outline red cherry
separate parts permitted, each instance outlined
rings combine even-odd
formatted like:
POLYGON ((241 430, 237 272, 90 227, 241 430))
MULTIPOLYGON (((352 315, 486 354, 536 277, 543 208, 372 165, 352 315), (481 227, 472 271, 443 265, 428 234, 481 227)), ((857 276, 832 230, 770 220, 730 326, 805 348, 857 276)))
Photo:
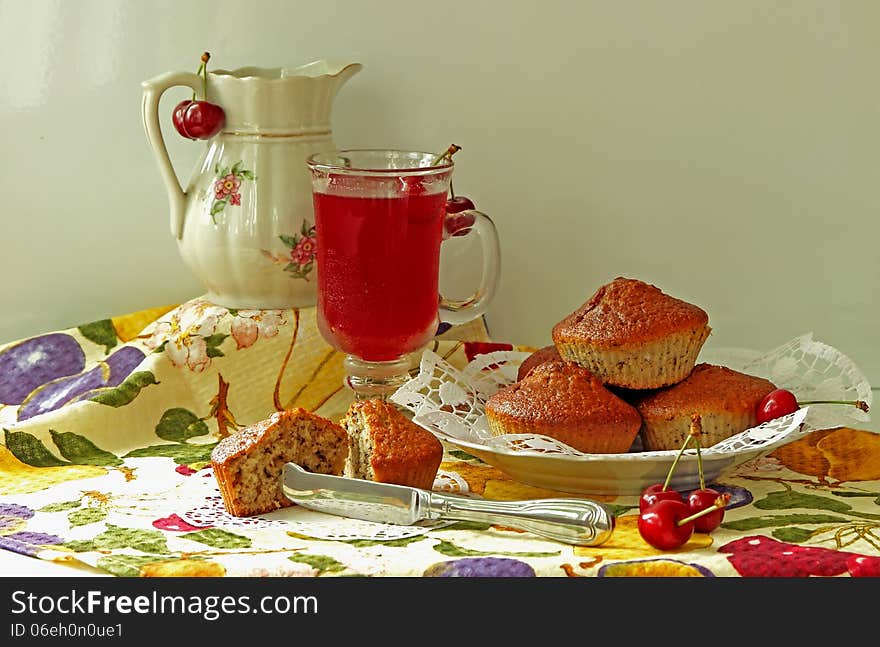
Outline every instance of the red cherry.
POLYGON ((444 220, 444 238, 456 236, 463 236, 469 233, 475 221, 475 216, 470 211, 475 209, 474 203, 469 198, 462 196, 455 196, 447 200, 446 205, 446 216, 444 220))
POLYGON ((454 214, 462 211, 475 209, 474 203, 468 198, 464 196, 458 195, 447 200, 446 205, 446 214, 454 214))
POLYGON ((187 133, 184 121, 184 113, 186 109, 192 102, 192 100, 184 100, 177 104, 173 111, 172 120, 177 131, 183 136, 190 139, 194 139, 187 133))
POLYGON ((694 522, 695 532, 710 533, 716 529, 722 522, 724 514, 724 508, 715 506, 717 500, 722 494, 716 490, 711 488, 703 488, 691 492, 687 499, 687 504, 690 509, 691 514, 696 513, 708 508, 715 508, 714 511, 698 518, 694 522))
POLYGON ((646 487, 641 494, 639 501, 639 508, 640 512, 644 512, 648 507, 661 500, 672 500, 683 501, 682 495, 676 490, 666 487, 664 484, 659 483, 646 487))
POLYGON ((221 131, 225 124, 225 112, 220 106, 206 101, 192 101, 185 109, 183 115, 183 123, 185 131, 191 139, 209 139, 221 131))
POLYGON ((643 539, 652 546, 660 550, 671 550, 684 545, 691 537, 694 531, 694 522, 687 522, 680 525, 678 523, 689 516, 690 508, 682 501, 666 499, 658 501, 640 514, 638 520, 638 530, 643 539))
POLYGON ((776 389, 767 394, 760 402, 756 411, 756 415, 757 423, 760 424, 793 413, 799 409, 799 404, 796 397, 792 392, 785 389, 776 389))
POLYGON ((197 73, 203 80, 203 94, 204 100, 196 100, 195 91, 191 100, 181 101, 175 108, 172 114, 172 120, 175 127, 181 135, 190 139, 209 139, 221 131, 225 124, 225 111, 219 106, 207 101, 207 64, 210 58, 210 52, 204 52, 201 57, 201 64, 197 73))
POLYGON ((799 409, 801 405, 824 404, 833 404, 854 406, 865 412, 870 411, 866 401, 856 400, 820 400, 798 401, 793 393, 784 389, 776 389, 763 398, 756 409, 756 419, 759 424, 793 413, 799 409))

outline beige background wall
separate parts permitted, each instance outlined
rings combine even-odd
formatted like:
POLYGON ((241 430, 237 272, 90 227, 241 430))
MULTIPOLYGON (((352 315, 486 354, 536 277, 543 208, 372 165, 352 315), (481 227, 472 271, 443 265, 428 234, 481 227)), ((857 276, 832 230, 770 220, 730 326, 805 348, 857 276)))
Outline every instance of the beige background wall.
MULTIPOLYGON (((880 382, 880 256, 878 252, 880 189, 880 3, 871 0, 601 1, 357 1, 0 0, 0 223, 4 246, 0 259, 0 342, 141 308, 184 300, 202 292, 181 262, 169 232, 164 191, 140 119, 140 82, 166 70, 195 70, 200 52, 210 50, 216 67, 296 65, 323 57, 357 60, 365 67, 339 94, 334 115, 334 136, 339 145, 416 147, 437 150, 459 143, 456 188, 496 218, 505 256, 501 290, 488 318, 495 338, 539 345, 549 342, 549 327, 617 274, 641 278, 705 307, 715 331, 710 345, 769 348, 808 330, 852 356, 876 383, 880 382)), ((472 271, 460 246, 445 253, 444 285, 459 292, 472 271)), ((200 145, 173 137, 171 148, 180 174, 187 178, 200 145)), ((166 97, 167 114, 186 91, 166 97)))

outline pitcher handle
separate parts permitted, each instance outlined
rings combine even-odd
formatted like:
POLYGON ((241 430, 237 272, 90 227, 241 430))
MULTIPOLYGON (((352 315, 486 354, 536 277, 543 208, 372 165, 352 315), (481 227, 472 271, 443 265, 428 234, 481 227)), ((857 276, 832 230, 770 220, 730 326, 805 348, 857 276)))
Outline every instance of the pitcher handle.
POLYGON ((449 235, 455 236, 474 233, 480 237, 482 256, 482 274, 479 287, 471 296, 462 300, 447 299, 441 295, 439 307, 441 320, 452 325, 463 324, 484 314, 496 292, 500 275, 500 243, 496 228, 492 220, 484 213, 474 210, 468 210, 452 214, 447 214, 444 231, 449 235), (462 220, 469 221, 473 219, 472 223, 462 227, 462 220))
POLYGON ((186 195, 177 178, 163 138, 159 120, 159 103, 162 95, 167 89, 177 86, 188 86, 196 92, 200 91, 202 81, 198 75, 188 72, 168 72, 142 83, 143 91, 142 114, 145 132, 158 164, 169 198, 171 232, 176 239, 181 239, 182 235, 186 195))

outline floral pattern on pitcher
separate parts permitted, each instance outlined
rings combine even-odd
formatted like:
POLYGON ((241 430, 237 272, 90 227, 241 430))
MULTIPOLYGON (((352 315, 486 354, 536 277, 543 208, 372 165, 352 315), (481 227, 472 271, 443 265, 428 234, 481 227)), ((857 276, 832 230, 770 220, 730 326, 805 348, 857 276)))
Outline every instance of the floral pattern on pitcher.
POLYGON ((293 235, 280 235, 279 238, 289 250, 286 254, 275 254, 267 250, 261 250, 264 256, 282 267, 284 271, 290 274, 292 278, 308 280, 308 275, 313 269, 317 251, 317 246, 315 226, 303 221, 300 232, 293 235))
POLYGON ((255 176, 252 171, 242 168, 243 162, 239 159, 231 168, 215 164, 215 174, 216 178, 212 186, 213 200, 210 211, 212 220, 216 225, 216 216, 224 211, 227 205, 241 206, 241 196, 240 189, 243 180, 256 180, 255 176))

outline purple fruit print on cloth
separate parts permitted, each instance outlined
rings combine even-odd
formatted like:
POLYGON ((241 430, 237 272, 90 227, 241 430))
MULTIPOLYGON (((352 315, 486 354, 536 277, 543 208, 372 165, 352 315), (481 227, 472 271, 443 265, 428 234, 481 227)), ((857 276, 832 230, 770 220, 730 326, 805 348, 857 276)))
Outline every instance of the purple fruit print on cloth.
POLYGON ((118 386, 146 356, 142 351, 136 347, 125 346, 108 356, 105 360, 89 370, 75 375, 63 377, 42 385, 32 392, 23 403, 18 412, 18 420, 22 421, 58 408, 96 389, 118 386))
POLYGON ((0 503, 0 533, 2 533, 4 528, 9 526, 9 518, 23 519, 25 520, 33 517, 35 512, 26 506, 10 503, 0 503), (7 522, 3 522, 5 518, 7 522))
POLYGON ((63 543, 63 539, 55 535, 26 530, 27 520, 34 516, 34 511, 28 507, 4 502, 0 507, 0 549, 10 550, 21 554, 35 556, 43 547, 63 543))
POLYGON ((423 576, 428 577, 535 577, 536 573, 533 567, 527 563, 516 559, 493 557, 474 557, 453 560, 433 564, 425 570, 423 576))
POLYGON ((76 339, 70 335, 62 333, 51 333, 26 340, 8 347, 0 352, 0 404, 18 405, 25 401, 31 392, 42 385, 57 379, 77 374, 82 371, 85 365, 85 354, 76 339))
POLYGON ((690 563, 675 559, 662 557, 613 563, 602 566, 597 573, 597 577, 715 577, 714 573, 705 566, 695 563, 690 563))
MULTIPOLYGON (((710 486, 721 494, 729 494, 731 498, 725 507, 726 511, 750 504, 754 500, 751 492, 745 488, 740 486, 732 486, 715 483, 710 486)), ((685 500, 687 500, 688 495, 695 490, 686 490, 681 492, 685 500)))

